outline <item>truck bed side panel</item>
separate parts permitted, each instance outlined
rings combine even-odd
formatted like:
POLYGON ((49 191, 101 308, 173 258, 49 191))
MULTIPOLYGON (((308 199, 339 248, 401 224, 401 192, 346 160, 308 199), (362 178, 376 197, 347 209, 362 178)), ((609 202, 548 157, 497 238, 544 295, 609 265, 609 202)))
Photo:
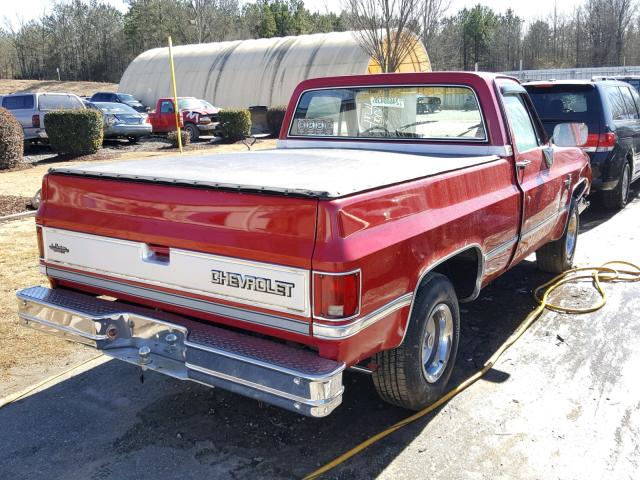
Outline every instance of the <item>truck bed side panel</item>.
MULTIPOLYGON (((365 315, 416 289, 421 274, 435 262, 459 250, 476 245, 482 253, 482 283, 486 283, 503 271, 507 266, 517 242, 520 195, 514 183, 513 167, 507 159, 501 159, 494 162, 423 180, 348 199, 320 203, 318 240, 313 262, 314 269, 329 271, 339 268, 342 272, 359 265, 362 270, 363 295, 361 312, 365 315), (336 266, 336 259, 341 259, 343 263, 336 266)), ((406 306, 345 341, 337 342, 327 341, 321 349, 350 362, 357 356, 358 361, 377 351, 394 347, 401 344, 410 308, 406 306)))

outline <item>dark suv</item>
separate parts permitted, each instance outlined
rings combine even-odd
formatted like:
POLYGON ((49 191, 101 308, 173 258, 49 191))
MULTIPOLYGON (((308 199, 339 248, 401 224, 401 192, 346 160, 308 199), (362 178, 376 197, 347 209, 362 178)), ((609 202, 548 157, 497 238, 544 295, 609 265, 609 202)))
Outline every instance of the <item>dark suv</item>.
POLYGON ((628 200, 630 183, 640 178, 640 95, 636 89, 624 82, 607 80, 592 81, 566 80, 568 81, 532 82, 524 84, 548 135, 552 135, 555 125, 567 122, 584 122, 588 127, 589 132, 587 144, 582 148, 590 155, 593 174, 593 189, 601 192, 603 202, 606 207, 620 209, 624 207, 628 200))
POLYGON ((121 103, 126 105, 141 113, 145 113, 150 110, 137 99, 133 95, 124 93, 104 92, 97 92, 88 100, 91 102, 98 102, 121 103))

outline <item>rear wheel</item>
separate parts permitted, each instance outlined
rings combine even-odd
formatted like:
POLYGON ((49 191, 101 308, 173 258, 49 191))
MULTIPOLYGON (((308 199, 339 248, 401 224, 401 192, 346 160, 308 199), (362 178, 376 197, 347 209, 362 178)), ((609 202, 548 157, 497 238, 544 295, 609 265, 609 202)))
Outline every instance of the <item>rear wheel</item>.
POLYGON ((454 289, 450 281, 443 275, 432 273, 425 278, 416 298, 404 341, 400 346, 394 349, 378 353, 373 361, 378 365, 372 376, 375 388, 382 399, 389 403, 412 410, 419 410, 433 403, 443 394, 452 372, 456 357, 460 332, 460 324, 458 302, 454 289))
POLYGON ((536 259, 538 268, 543 271, 558 274, 564 272, 572 267, 576 249, 579 226, 579 213, 575 201, 571 207, 563 236, 559 239, 549 243, 540 248, 536 253, 536 259))
POLYGON ((199 128, 198 130, 197 126, 191 123, 187 123, 184 127, 184 129, 189 135, 191 143, 192 142, 194 142, 198 140, 200 135, 199 128))
POLYGON ((618 185, 612 191, 604 191, 602 197, 604 206, 610 209, 621 210, 626 206, 629 197, 631 178, 631 170, 630 165, 627 161, 622 167, 619 177, 618 185))

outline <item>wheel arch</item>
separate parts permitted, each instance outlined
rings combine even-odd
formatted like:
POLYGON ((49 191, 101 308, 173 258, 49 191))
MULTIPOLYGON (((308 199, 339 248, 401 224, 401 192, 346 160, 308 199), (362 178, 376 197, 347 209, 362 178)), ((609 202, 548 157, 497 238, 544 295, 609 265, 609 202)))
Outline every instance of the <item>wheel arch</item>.
POLYGON ((485 256, 481 246, 475 242, 455 250, 423 268, 419 275, 415 286, 407 320, 405 324, 401 344, 403 343, 410 324, 415 305, 426 278, 430 273, 438 273, 446 277, 452 283, 458 297, 458 301, 463 303, 474 300, 480 293, 482 279, 484 274, 485 256), (462 271, 453 270, 462 267, 462 271))

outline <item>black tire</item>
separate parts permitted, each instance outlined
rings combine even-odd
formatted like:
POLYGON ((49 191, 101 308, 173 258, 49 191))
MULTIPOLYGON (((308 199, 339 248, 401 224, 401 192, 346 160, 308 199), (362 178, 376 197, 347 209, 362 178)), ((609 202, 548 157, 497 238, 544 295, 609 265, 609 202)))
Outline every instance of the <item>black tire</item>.
POLYGON ((384 401, 406 409, 419 410, 431 404, 441 397, 450 378, 455 362, 460 333, 460 325, 458 301, 452 284, 444 275, 431 273, 425 277, 417 295, 404 341, 399 347, 376 354, 374 361, 378 366, 372 375, 373 383, 379 395, 384 401), (431 338, 449 337, 447 347, 438 340, 438 346, 434 350, 435 342, 431 342, 430 353, 427 332, 433 332, 431 338), (441 319, 449 314, 450 323, 445 320, 445 329, 441 319), (424 362, 423 357, 428 355, 424 362), (447 355, 444 348, 448 350, 447 355))
POLYGON ((602 201, 605 208, 616 210, 621 210, 626 206, 629 197, 631 178, 631 168, 629 163, 625 162, 622 166, 619 176, 618 184, 614 190, 602 192, 602 201))
POLYGON ((579 229, 579 213, 575 202, 572 204, 562 237, 555 241, 548 243, 536 251, 536 261, 539 269, 545 272, 558 274, 570 269, 572 267, 576 249, 579 229))
POLYGON ((196 125, 195 125, 191 123, 187 123, 184 127, 184 130, 189 134, 191 143, 192 142, 194 142, 198 140, 200 135, 200 132, 196 125))
POLYGON ((129 142, 130 143, 135 144, 139 142, 140 138, 141 137, 134 136, 131 136, 127 137, 127 139, 129 142))

